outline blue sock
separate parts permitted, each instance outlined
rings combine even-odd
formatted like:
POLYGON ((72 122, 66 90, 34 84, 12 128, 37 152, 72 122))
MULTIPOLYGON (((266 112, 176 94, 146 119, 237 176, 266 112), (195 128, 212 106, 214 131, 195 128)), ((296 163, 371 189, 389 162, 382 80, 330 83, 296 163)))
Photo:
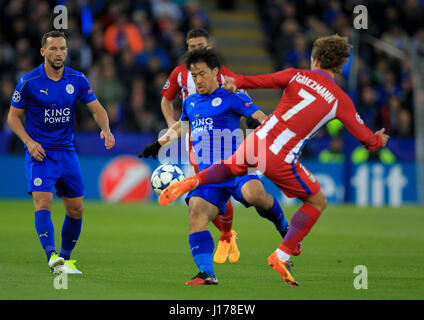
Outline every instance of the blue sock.
POLYGON ((35 226, 39 239, 44 250, 47 256, 47 260, 49 260, 52 253, 56 253, 55 252, 54 227, 51 218, 51 214, 49 210, 40 210, 35 212, 35 226))
POLYGON ((283 238, 286 232, 287 232, 288 222, 285 218, 284 213, 277 199, 273 195, 274 201, 273 206, 268 210, 259 210, 257 209, 258 214, 274 223, 275 226, 280 233, 283 238))
POLYGON ((82 218, 78 219, 74 219, 65 214, 65 218, 62 229, 62 243, 61 247, 60 256, 64 258, 65 260, 69 260, 72 252, 80 235, 82 222, 82 218))
POLYGON ((192 254, 195 262, 200 271, 202 271, 213 277, 215 276, 214 272, 212 259, 214 247, 214 242, 209 230, 204 231, 196 232, 189 235, 189 242, 192 254))

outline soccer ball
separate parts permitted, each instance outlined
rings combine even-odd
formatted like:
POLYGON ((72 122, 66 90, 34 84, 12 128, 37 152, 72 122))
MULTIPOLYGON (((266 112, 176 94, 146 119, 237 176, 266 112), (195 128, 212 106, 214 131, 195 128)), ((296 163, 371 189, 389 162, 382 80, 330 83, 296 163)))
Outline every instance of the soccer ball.
POLYGON ((177 166, 170 164, 165 164, 156 168, 153 173, 151 177, 151 184, 153 189, 157 195, 160 195, 164 189, 171 185, 184 179, 184 174, 182 170, 177 166))

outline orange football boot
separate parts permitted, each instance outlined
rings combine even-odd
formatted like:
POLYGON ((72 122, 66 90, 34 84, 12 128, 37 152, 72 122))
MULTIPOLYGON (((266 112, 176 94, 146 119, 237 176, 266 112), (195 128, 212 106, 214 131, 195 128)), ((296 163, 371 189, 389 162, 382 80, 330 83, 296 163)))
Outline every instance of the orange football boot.
POLYGON ((228 256, 230 263, 237 263, 240 257, 240 252, 236 243, 237 239, 238 241, 238 236, 234 229, 233 231, 232 229, 232 234, 228 256))
POLYGON ((176 200, 178 198, 185 193, 190 191, 197 187, 198 183, 196 176, 191 176, 179 182, 173 184, 164 189, 158 199, 159 204, 164 206, 169 204, 176 200))
POLYGON ((289 285, 294 286, 294 287, 299 285, 298 284, 291 273, 290 267, 292 262, 288 261, 281 261, 278 257, 277 252, 274 251, 268 258, 268 264, 281 275, 281 278, 286 281, 289 285))
POLYGON ((234 263, 238 262, 240 255, 240 253, 237 246, 236 241, 238 239, 237 234, 234 230, 231 230, 231 240, 229 241, 223 240, 219 240, 216 252, 213 259, 215 263, 219 263, 222 264, 226 262, 227 258, 229 259, 230 263, 234 263))

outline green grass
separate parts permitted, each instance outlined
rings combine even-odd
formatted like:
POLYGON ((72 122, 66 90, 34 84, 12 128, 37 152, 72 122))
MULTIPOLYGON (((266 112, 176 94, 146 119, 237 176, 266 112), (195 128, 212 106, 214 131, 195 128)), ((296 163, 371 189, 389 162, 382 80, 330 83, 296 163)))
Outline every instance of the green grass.
MULTIPOLYGON (((424 299, 424 274, 421 269, 424 264, 424 209, 418 207, 396 208, 359 208, 352 206, 329 206, 303 243, 304 250, 301 256, 293 258, 294 265, 293 272, 300 285, 297 289, 290 287, 280 280, 278 274, 267 265, 267 257, 280 243, 279 235, 271 223, 259 217, 253 209, 235 208, 234 227, 239 234, 240 261, 236 264, 215 265, 215 272, 220 282, 218 286, 187 287, 183 284, 197 272, 188 248, 188 212, 186 206, 178 205, 164 208, 154 204, 119 204, 113 205, 86 201, 82 235, 72 256, 78 260, 78 267, 84 272, 83 276, 68 276, 68 290, 56 290, 53 286, 54 276, 49 273, 45 257, 35 231, 32 203, 28 201, 0 201, 0 299, 141 299, 146 300, 191 299, 250 299, 254 300, 315 299, 424 299), (356 265, 365 265, 368 271, 368 290, 356 290, 353 285, 356 275, 353 271, 356 265)), ((55 202, 52 211, 53 220, 56 230, 56 246, 60 247, 60 232, 64 216, 64 210, 61 202, 55 202)), ((291 217, 297 208, 285 208, 287 217, 291 217)), ((212 235, 218 239, 216 228, 211 224, 212 235)))

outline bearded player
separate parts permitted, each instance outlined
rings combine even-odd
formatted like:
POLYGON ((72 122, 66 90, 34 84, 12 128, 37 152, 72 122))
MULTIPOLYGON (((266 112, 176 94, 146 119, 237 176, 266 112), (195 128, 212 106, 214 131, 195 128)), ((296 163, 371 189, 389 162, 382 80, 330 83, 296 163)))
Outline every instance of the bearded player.
POLYGON ((78 99, 87 106, 91 112, 96 123, 101 129, 100 138, 105 140, 105 149, 111 149, 115 144, 115 139, 109 128, 109 121, 107 113, 92 90, 88 81, 83 74, 64 65, 68 51, 67 39, 64 33, 55 30, 47 33, 42 37, 40 53, 44 58, 44 62, 38 67, 20 78, 12 98, 8 119, 9 126, 25 145, 25 165, 28 192, 32 195, 35 213, 35 229, 46 255, 49 267, 55 272, 63 272, 71 274, 83 274, 76 266, 76 260, 71 259, 71 254, 79 238, 81 230, 84 207, 83 203, 85 191, 80 164, 75 150, 74 135, 74 121, 75 105, 78 99), (62 201, 66 210, 66 214, 61 232, 62 240, 60 255, 56 252, 55 243, 54 228, 51 217, 54 189, 62 201), (25 127, 20 119, 25 115, 25 127))
POLYGON ((237 88, 267 88, 286 89, 276 109, 240 146, 230 159, 213 165, 197 174, 171 186, 164 190, 159 200, 159 204, 166 205, 184 193, 204 184, 219 183, 231 177, 245 175, 250 167, 258 168, 288 196, 300 199, 304 203, 291 219, 288 232, 281 244, 268 258, 268 264, 274 268, 289 285, 294 286, 298 285, 292 274, 290 257, 299 244, 310 231, 327 205, 327 201, 316 178, 298 160, 301 151, 306 142, 324 125, 332 119, 339 119, 353 136, 357 139, 369 150, 375 150, 385 146, 389 138, 384 128, 374 133, 366 126, 356 111, 353 103, 346 93, 336 85, 334 78, 335 73, 340 73, 350 54, 350 46, 347 38, 335 35, 317 39, 313 45, 311 57, 311 70, 296 69, 292 68, 266 75, 250 76, 237 75, 234 79, 227 79, 225 87, 231 91, 237 88), (265 152, 258 154, 258 150, 265 150, 265 152), (258 155, 257 159, 250 155, 258 155))

